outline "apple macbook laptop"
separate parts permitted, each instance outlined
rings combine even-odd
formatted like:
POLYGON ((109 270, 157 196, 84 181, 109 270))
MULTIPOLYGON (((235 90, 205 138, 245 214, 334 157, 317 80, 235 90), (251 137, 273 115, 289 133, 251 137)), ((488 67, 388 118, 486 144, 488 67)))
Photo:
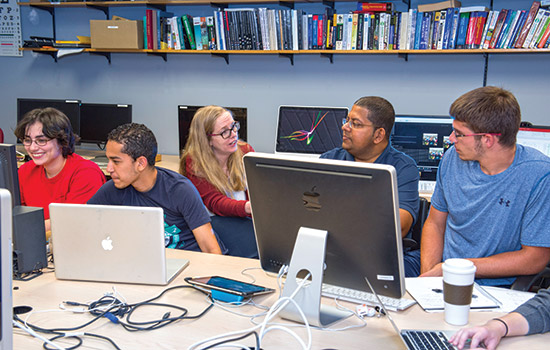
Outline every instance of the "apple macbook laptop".
POLYGON ((49 205, 50 213, 55 274, 58 279, 162 285, 167 284, 190 263, 185 259, 166 259, 164 241, 164 223, 162 208, 74 204, 57 204, 53 203, 49 205))
MULTIPOLYGON (((451 350, 456 350, 457 348, 451 344, 448 341, 455 331, 433 330, 400 330, 390 314, 371 285, 367 277, 364 278, 369 287, 381 306, 384 313, 390 322, 393 328, 400 337, 408 350, 440 350, 444 349, 451 350)), ((469 349, 469 341, 465 345, 464 349, 469 349)))

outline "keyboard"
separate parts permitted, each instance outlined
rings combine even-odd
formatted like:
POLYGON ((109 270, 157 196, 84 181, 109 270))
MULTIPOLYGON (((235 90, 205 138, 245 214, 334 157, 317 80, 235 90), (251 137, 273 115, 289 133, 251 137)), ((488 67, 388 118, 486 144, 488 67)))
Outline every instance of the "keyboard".
MULTIPOLYGON (((378 306, 379 304, 374 294, 366 292, 335 286, 327 284, 323 284, 322 291, 322 295, 326 297, 336 298, 358 304, 364 304, 372 306, 378 306)), ((399 311, 404 310, 416 303, 415 300, 404 298, 393 298, 379 295, 380 298, 386 309, 393 311, 399 311)))
POLYGON ((422 180, 420 181, 419 182, 419 192, 429 193, 433 193, 434 191, 436 182, 434 181, 428 181, 422 180))
POLYGON ((414 350, 418 349, 419 350, 449 350, 456 349, 449 343, 445 334, 439 331, 425 331, 403 330, 401 334, 409 349, 414 350))

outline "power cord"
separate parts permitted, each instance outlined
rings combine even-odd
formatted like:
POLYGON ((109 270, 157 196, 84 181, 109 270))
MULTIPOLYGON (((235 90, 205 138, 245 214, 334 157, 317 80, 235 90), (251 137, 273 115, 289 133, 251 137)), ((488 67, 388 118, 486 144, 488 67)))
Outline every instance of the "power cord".
MULTIPOLYGON (((65 337, 76 338, 80 342, 68 349, 75 349, 82 344, 81 337, 86 336, 93 337, 105 340, 111 343, 116 350, 121 349, 110 338, 100 335, 86 332, 78 333, 66 333, 69 332, 75 332, 90 325, 100 319, 105 318, 116 324, 120 324, 126 331, 145 331, 157 329, 178 321, 186 319, 196 319, 201 317, 209 311, 213 306, 212 302, 202 311, 196 315, 188 315, 188 310, 177 305, 154 302, 168 292, 179 289, 188 288, 195 288, 185 285, 168 288, 163 291, 158 295, 147 300, 133 304, 128 304, 111 294, 105 295, 99 299, 88 304, 71 301, 66 301, 62 303, 71 306, 84 307, 88 310, 81 310, 67 309, 68 311, 79 312, 88 312, 94 316, 91 320, 79 326, 64 328, 54 328, 50 329, 44 328, 28 323, 27 320, 23 321, 18 315, 14 315, 14 320, 20 323, 24 327, 35 332, 55 335, 49 341, 44 343, 45 349, 49 349, 46 344, 52 345, 50 341, 65 337), (137 322, 131 320, 130 317, 140 308, 146 306, 151 306, 171 308, 181 312, 176 316, 172 317, 170 312, 166 312, 160 319, 137 322)), ((44 341, 45 338, 39 338, 44 341)))

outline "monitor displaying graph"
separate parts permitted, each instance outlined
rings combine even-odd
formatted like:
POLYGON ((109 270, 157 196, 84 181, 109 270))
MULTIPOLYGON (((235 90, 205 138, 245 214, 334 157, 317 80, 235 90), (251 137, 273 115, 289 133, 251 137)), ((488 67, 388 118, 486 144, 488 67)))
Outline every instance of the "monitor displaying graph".
POLYGON ((348 112, 348 108, 344 107, 317 107, 295 106, 279 106, 276 148, 276 153, 315 154, 321 154, 334 148, 341 147, 342 143, 342 120, 347 117, 348 112))

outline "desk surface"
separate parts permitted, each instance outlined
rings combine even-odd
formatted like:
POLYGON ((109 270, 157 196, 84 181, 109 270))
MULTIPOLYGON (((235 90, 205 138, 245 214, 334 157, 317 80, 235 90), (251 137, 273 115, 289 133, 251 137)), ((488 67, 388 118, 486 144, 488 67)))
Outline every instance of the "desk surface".
MULTIPOLYGON (((190 264, 168 287, 158 286, 67 281, 56 280, 54 273, 47 273, 30 281, 14 281, 14 305, 30 305, 36 310, 59 310, 60 301, 72 301, 85 302, 98 299, 106 292, 111 292, 113 286, 131 303, 142 301, 158 295, 164 288, 186 284, 183 277, 194 276, 203 276, 217 274, 249 282, 249 277, 240 274, 244 268, 259 268, 258 260, 240 258, 185 251, 168 250, 168 256, 190 259, 190 264)), ((216 306, 200 319, 180 321, 157 330, 146 332, 129 332, 105 319, 97 321, 85 330, 107 336, 114 340, 121 349, 185 349, 193 343, 222 333, 250 328, 252 324, 247 318, 230 313, 216 306)), ((368 318, 366 327, 337 332, 312 330, 313 349, 358 349, 362 348, 385 349, 405 349, 386 318, 368 318)), ((400 328, 444 329, 459 329, 444 323, 442 313, 426 313, 416 305, 405 311, 393 314, 396 322, 400 328)), ((69 327, 85 323, 91 319, 91 315, 68 312, 34 313, 28 322, 45 327, 69 327)), ((160 301, 179 305, 189 309, 189 315, 195 315, 208 306, 204 294, 190 289, 181 289, 167 293, 160 301)), ((531 350, 548 348, 550 334, 504 339, 499 349, 527 348, 531 350)), ((263 349, 298 349, 299 345, 291 336, 279 331, 267 333, 262 344, 263 349)), ((14 349, 42 349, 42 342, 29 336, 18 329, 14 331, 14 349)), ((247 272, 257 278, 255 283, 276 288, 276 278, 267 275, 260 269, 255 269, 247 272)), ((500 314, 489 312, 471 312, 469 324, 479 324, 500 314)), ((145 309, 135 316, 137 321, 158 318, 167 310, 145 309)), ((109 343, 87 338, 82 349, 114 349, 109 343)), ((276 300, 277 294, 255 297, 255 303, 270 306, 276 300)), ((360 324, 356 318, 348 318, 332 327, 337 328, 360 324)), ((249 305, 234 310, 241 313, 254 314, 261 311, 249 305)), ((292 328, 305 339, 306 334, 304 328, 292 328)), ((239 341, 247 345, 253 345, 253 339, 239 341)), ((323 298, 323 303, 334 304, 333 300, 323 298)), ((341 303, 352 308, 354 304, 341 303)))

